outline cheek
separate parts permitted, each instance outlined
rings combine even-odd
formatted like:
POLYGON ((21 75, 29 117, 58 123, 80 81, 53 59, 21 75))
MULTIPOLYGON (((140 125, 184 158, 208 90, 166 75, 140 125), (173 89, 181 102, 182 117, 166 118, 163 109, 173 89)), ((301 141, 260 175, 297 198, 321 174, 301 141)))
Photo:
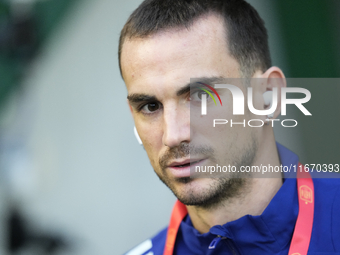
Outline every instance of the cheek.
POLYGON ((234 134, 238 132, 239 127, 230 127, 231 119, 234 122, 241 122, 244 118, 244 116, 233 116, 232 111, 232 104, 225 100, 225 102, 222 106, 218 104, 217 105, 210 103, 207 107, 207 114, 202 116, 200 111, 200 107, 193 115, 193 110, 191 113, 191 127, 194 132, 192 132, 193 136, 192 138, 196 140, 198 136, 201 140, 210 141, 211 146, 217 145, 221 145, 221 143, 228 143, 234 134))
POLYGON ((160 152, 162 148, 162 131, 156 128, 144 127, 146 128, 143 128, 141 139, 142 137, 143 144, 148 156, 151 163, 153 167, 158 166, 158 162, 160 154, 160 152))

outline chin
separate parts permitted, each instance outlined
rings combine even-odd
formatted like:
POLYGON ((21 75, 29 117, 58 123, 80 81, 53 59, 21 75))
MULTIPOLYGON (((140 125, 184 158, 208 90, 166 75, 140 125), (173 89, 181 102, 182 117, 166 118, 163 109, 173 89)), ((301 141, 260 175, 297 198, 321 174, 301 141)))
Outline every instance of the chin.
POLYGON ((195 179, 186 178, 170 183, 170 185, 166 184, 172 191, 179 201, 186 205, 191 206, 196 206, 207 209, 211 209, 221 204, 225 201, 231 198, 239 195, 247 184, 247 179, 237 178, 203 178, 195 179))
POLYGON ((218 188, 218 181, 214 179, 206 178, 194 179, 188 178, 184 178, 186 179, 178 181, 175 186, 176 186, 175 190, 171 189, 180 202, 186 205, 195 206, 203 206, 211 203, 215 196, 219 193, 218 188))

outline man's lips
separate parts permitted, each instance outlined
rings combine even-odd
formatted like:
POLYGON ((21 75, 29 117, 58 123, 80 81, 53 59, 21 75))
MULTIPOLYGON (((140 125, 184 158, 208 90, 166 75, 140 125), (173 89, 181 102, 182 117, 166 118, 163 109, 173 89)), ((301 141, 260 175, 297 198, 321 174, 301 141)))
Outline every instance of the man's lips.
POLYGON ((190 177, 190 167, 194 166, 199 165, 205 161, 207 159, 187 159, 185 160, 172 162, 172 163, 168 165, 168 169, 169 169, 173 176, 177 178, 190 177))

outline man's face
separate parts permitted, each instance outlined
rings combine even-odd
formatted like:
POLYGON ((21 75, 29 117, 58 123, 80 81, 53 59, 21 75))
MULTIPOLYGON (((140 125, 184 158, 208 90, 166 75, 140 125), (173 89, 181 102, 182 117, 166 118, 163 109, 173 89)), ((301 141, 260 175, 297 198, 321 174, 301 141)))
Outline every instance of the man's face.
MULTIPOLYGON (((227 127, 216 128, 208 139, 204 138, 204 134, 208 126, 203 124, 200 126, 190 127, 190 103, 191 97, 187 87, 190 82, 190 78, 207 77, 215 77, 236 78, 240 77, 238 62, 229 54, 226 40, 225 29, 220 18, 212 15, 198 19, 189 29, 174 29, 157 33, 146 38, 126 40, 123 46, 121 58, 121 65, 124 79, 127 87, 130 108, 139 134, 154 170, 159 177, 174 193, 182 203, 193 205, 201 205, 218 200, 222 197, 231 196, 242 184, 242 180, 229 178, 219 179, 204 178, 198 179, 190 179, 189 159, 197 161, 196 165, 210 165, 214 164, 227 165, 251 164, 255 156, 257 141, 251 130, 243 127, 225 128, 227 127)), ((223 102, 232 106, 231 94, 225 89, 220 95, 223 102)), ((232 118, 236 121, 244 120, 244 116, 236 118, 229 113, 224 112, 222 116, 226 119, 232 118)), ((245 86, 239 87, 245 92, 245 86)))

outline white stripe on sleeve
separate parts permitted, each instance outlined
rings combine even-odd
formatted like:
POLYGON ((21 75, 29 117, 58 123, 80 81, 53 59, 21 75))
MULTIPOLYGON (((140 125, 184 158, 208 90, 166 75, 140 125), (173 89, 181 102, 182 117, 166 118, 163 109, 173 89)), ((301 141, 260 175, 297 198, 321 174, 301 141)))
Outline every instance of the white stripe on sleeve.
MULTIPOLYGON (((152 243, 150 239, 147 240, 137 246, 133 249, 127 253, 125 254, 128 255, 140 255, 146 252, 147 251, 152 248, 152 243)), ((153 255, 153 252, 150 252, 146 255, 153 255)))

